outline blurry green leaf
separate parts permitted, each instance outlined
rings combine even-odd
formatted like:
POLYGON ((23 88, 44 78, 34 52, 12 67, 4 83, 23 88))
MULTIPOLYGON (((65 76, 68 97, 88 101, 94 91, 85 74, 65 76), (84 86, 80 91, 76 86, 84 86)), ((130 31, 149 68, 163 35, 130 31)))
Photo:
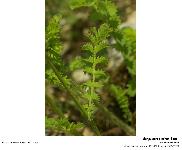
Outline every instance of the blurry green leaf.
POLYGON ((72 135, 73 133, 73 135, 77 133, 78 131, 78 129, 80 129, 84 127, 85 126, 81 123, 74 123, 68 122, 70 121, 66 118, 57 119, 51 118, 46 117, 45 120, 46 129, 50 129, 55 130, 62 131, 68 134, 68 133, 72 135))
POLYGON ((81 7, 87 7, 94 6, 97 1, 98 0, 71 0, 70 3, 70 7, 71 9, 75 9, 81 7))
POLYGON ((127 86, 128 86, 127 94, 132 97, 136 96, 136 81, 134 80, 130 80, 127 86))
POLYGON ((70 70, 73 71, 77 69, 82 69, 85 65, 83 62, 82 58, 78 57, 77 57, 72 61, 70 63, 70 70))
POLYGON ((116 100, 118 103, 123 113, 123 117, 129 122, 131 122, 131 113, 129 108, 129 104, 128 97, 126 95, 127 91, 117 86, 112 84, 111 86, 110 84, 110 90, 113 95, 116 99, 116 100))

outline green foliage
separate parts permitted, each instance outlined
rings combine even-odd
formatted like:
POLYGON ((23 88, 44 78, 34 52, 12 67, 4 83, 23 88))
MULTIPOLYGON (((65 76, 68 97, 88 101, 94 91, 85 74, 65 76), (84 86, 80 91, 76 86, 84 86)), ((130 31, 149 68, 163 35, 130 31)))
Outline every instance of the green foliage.
POLYGON ((66 118, 57 119, 51 118, 46 117, 45 120, 46 129, 57 130, 57 131, 61 131, 67 134, 68 135, 76 135, 80 134, 77 132, 85 126, 81 123, 75 123, 71 122, 66 118))
POLYGON ((118 15, 117 14, 117 9, 115 5, 109 0, 71 0, 70 5, 71 9, 74 9, 82 7, 88 7, 94 9, 94 13, 93 11, 94 17, 95 19, 102 20, 104 22, 108 23, 112 29, 113 29, 117 28, 120 23, 120 19, 118 15))
POLYGON ((70 3, 70 5, 71 9, 75 9, 81 7, 86 7, 95 6, 95 4, 96 4, 98 0, 71 0, 70 3))
POLYGON ((47 51, 50 50, 57 52, 60 52, 61 47, 60 42, 60 24, 61 16, 59 15, 57 15, 53 17, 49 22, 49 24, 47 28, 46 29, 46 49, 47 51))
MULTIPOLYGON (((126 28, 120 29, 119 26, 121 23, 120 18, 117 13, 118 13, 116 6, 109 0, 102 0, 90 1, 84 0, 80 3, 79 4, 80 0, 72 0, 71 3, 71 8, 73 9, 83 7, 88 7, 94 9, 95 16, 97 16, 97 19, 107 23, 109 25, 109 29, 113 31, 111 34, 116 42, 115 47, 117 50, 121 52, 124 57, 124 59, 128 71, 131 76, 131 80, 128 82, 126 90, 128 95, 132 97, 135 97, 136 93, 136 31, 133 29, 128 27, 126 28)), ((99 50, 105 47, 105 42, 103 43, 98 40, 98 38, 94 38, 91 36, 88 38, 90 39, 92 43, 97 43, 97 45, 94 50, 93 44, 89 43, 86 44, 82 47, 86 50, 91 52, 99 50)), ((95 73, 96 76, 102 76, 106 74, 101 70, 99 72, 98 69, 95 73)), ((101 62, 105 61, 106 57, 98 57, 97 62, 101 62)), ((88 67, 84 69, 88 74, 92 73, 92 69, 88 67)), ((85 60, 90 63, 93 63, 93 58, 92 56, 85 60)), ((94 84, 93 86, 98 86, 94 84)))
MULTIPOLYGON (((83 0, 81 4, 80 2, 79 4, 80 0, 72 0, 71 2, 71 8, 73 9, 83 7, 87 7, 91 8, 95 10, 93 13, 97 13, 94 15, 97 16, 97 19, 107 23, 109 26, 113 31, 111 34, 115 40, 116 42, 115 46, 117 50, 121 52, 123 54, 127 69, 133 78, 131 80, 128 84, 128 91, 131 96, 134 97, 136 92, 135 88, 136 86, 136 37, 136 31, 133 29, 128 27, 123 29, 118 28, 121 24, 120 18, 117 13, 118 13, 116 6, 109 0, 103 0, 89 1, 83 0), (73 3, 75 7, 73 7, 73 3)), ((93 48, 92 44, 89 43, 85 45, 84 49, 92 52, 93 48)), ((106 45, 102 43, 101 43, 96 46, 98 46, 98 50, 106 45)), ((92 57, 89 58, 91 59, 87 59, 88 62, 93 61, 92 57)), ((89 69, 87 69, 87 73, 88 72, 92 71, 89 69)), ((94 41, 92 41, 93 43, 98 41, 97 39, 94 41)))
MULTIPOLYGON (((72 82, 68 77, 66 74, 66 70, 67 71, 63 62, 61 59, 60 54, 60 50, 61 50, 59 38, 60 36, 60 21, 61 17, 59 16, 54 16, 50 21, 46 29, 46 73, 45 71, 46 76, 46 80, 50 82, 51 83, 58 85, 58 84, 70 93, 72 98, 73 98, 77 106, 80 110, 84 117, 88 118, 88 116, 85 116, 85 111, 82 107, 80 103, 78 101, 75 96, 79 94, 79 92, 76 92, 76 90, 77 86, 73 86, 72 82)), ((54 129, 63 130, 66 132, 70 132, 72 133, 77 126, 73 124, 69 124, 69 122, 64 120, 50 120, 48 119, 46 124, 47 124, 48 129, 50 127, 54 129), (62 124, 63 123, 64 123, 66 124, 62 124), (62 127, 63 127, 65 128, 61 128, 62 127)), ((95 129, 94 124, 91 122, 89 122, 94 129, 95 129)), ((99 134, 99 133, 96 129, 96 133, 99 134)))
POLYGON ((131 97, 135 97, 136 95, 136 79, 134 76, 128 83, 127 85, 128 89, 127 90, 127 94, 131 97))
POLYGON ((135 76, 136 74, 136 31, 133 29, 128 27, 123 29, 122 29, 115 35, 116 37, 117 42, 116 45, 117 50, 121 51, 124 56, 125 61, 127 65, 127 68, 130 73, 130 74, 135 76))
MULTIPOLYGON (((135 75, 136 73, 136 49, 136 32, 134 29, 127 27, 129 28, 120 29, 118 28, 121 23, 120 18, 117 13, 118 12, 116 6, 109 0, 94 0, 96 1, 90 0, 81 0, 83 1, 77 0, 71 0, 71 1, 70 5, 72 9, 83 7, 89 7, 94 9, 97 14, 94 16, 100 16, 99 19, 100 20, 107 23, 113 31, 112 35, 116 41, 116 44, 117 50, 121 51, 124 55, 128 70, 132 75, 135 75)), ((92 46, 93 45, 87 45, 86 49, 91 51, 93 49, 92 46)))
POLYGON ((124 119, 126 119, 126 121, 131 122, 131 113, 129 107, 129 100, 126 94, 127 94, 127 91, 118 86, 112 84, 111 86, 110 84, 110 90, 112 94, 116 99, 116 100, 118 103, 122 111, 124 119))
POLYGON ((96 89, 101 88, 103 85, 100 78, 98 77, 103 77, 105 74, 103 70, 98 69, 98 65, 101 64, 106 63, 107 58, 103 56, 98 56, 98 53, 104 49, 108 47, 107 38, 109 37, 111 30, 107 24, 102 24, 98 30, 96 28, 92 28, 87 36, 90 41, 90 42, 83 45, 82 49, 90 52, 89 54, 90 56, 86 58, 82 59, 83 60, 82 63, 86 62, 83 68, 85 73, 88 73, 91 77, 91 79, 85 83, 83 85, 84 88, 88 90, 85 90, 84 97, 88 99, 88 103, 84 105, 85 110, 86 109, 89 120, 92 120, 93 118, 93 114, 96 109, 95 104, 94 106, 94 101, 98 101, 100 99, 97 93, 96 94, 96 89), (86 64, 89 63, 89 65, 86 64))
POLYGON ((104 0, 106 1, 99 1, 97 8, 97 10, 98 14, 102 17, 99 17, 102 19, 99 19, 103 21, 107 21, 107 22, 113 30, 116 29, 117 29, 117 28, 120 23, 120 18, 117 13, 118 12, 116 7, 115 4, 108 0, 104 0))
POLYGON ((62 87, 65 85, 68 87, 72 86, 71 85, 70 81, 67 76, 66 73, 67 69, 66 69, 64 64, 60 56, 61 56, 61 51, 62 47, 60 41, 60 31, 61 33, 60 26, 61 15, 56 15, 50 20, 46 29, 46 66, 46 70, 45 74, 47 81, 57 86, 62 87), (51 65, 53 65, 57 68, 51 68, 51 65), (62 81, 61 83, 59 79, 60 78, 62 79, 62 81), (57 77, 59 76, 59 78, 57 77))
POLYGON ((47 69, 45 73, 45 77, 49 83, 50 84, 58 87, 61 86, 60 83, 59 79, 57 77, 54 72, 50 69, 47 69))
MULTIPOLYGON (((45 41, 46 51, 46 58, 49 57, 50 61, 55 64, 57 68, 61 68, 63 65, 62 61, 61 63, 60 55, 61 49, 62 47, 60 41, 60 24, 61 16, 59 15, 54 16, 51 20, 50 20, 48 25, 46 29, 46 37, 45 41)), ((47 65, 46 67, 48 67, 47 65)))
MULTIPOLYGON (((60 23, 61 17, 60 15, 56 15, 50 20, 46 29, 46 69, 45 76, 47 81, 52 85, 59 87, 70 86, 70 82, 66 75, 64 75, 64 64, 63 63, 60 56, 61 49, 60 36, 60 23), (63 70, 62 74, 58 71, 62 69, 63 70), (61 77, 61 82, 60 80, 61 77)), ((76 133, 76 129, 79 128, 79 124, 70 123, 67 118, 58 119, 48 118, 46 116, 45 122, 47 130, 48 129, 56 130, 61 131, 68 134, 74 134, 76 133)), ((49 101, 51 108, 52 106, 53 111, 60 112, 57 107, 55 103, 48 97, 46 97, 49 101)))
POLYGON ((117 50, 121 51, 122 55, 123 54, 126 65, 126 67, 131 77, 131 78, 127 85, 128 89, 127 88, 128 94, 129 96, 134 97, 135 97, 136 93, 136 31, 134 29, 127 27, 122 29, 117 33, 115 34, 116 40, 116 46, 115 46, 117 50))
POLYGON ((70 71, 74 71, 74 70, 83 68, 85 65, 85 63, 83 63, 83 59, 80 57, 76 57, 75 59, 71 61, 69 66, 70 70, 70 71))
MULTIPOLYGON (((124 118, 126 122, 132 122, 132 114, 129 108, 130 107, 129 103, 130 99, 135 98, 136 94, 136 30, 129 28, 124 28, 120 29, 121 22, 118 14, 117 7, 109 0, 70 0, 70 5, 72 9, 75 9, 83 7, 87 7, 91 8, 93 16, 94 14, 99 25, 101 23, 100 27, 96 28, 96 27, 91 28, 87 36, 89 41, 82 46, 82 52, 85 56, 80 56, 71 61, 68 68, 63 62, 61 55, 62 48, 60 40, 60 25, 61 15, 56 15, 50 20, 46 29, 46 80, 52 85, 59 87, 63 89, 69 93, 70 97, 75 103, 75 105, 85 120, 87 125, 98 135, 100 134, 94 122, 94 114, 98 108, 98 104, 100 104, 101 99, 100 95, 103 87, 106 82, 112 83, 109 74, 105 70, 104 65, 107 65, 108 59, 107 55, 103 55, 103 51, 107 53, 108 47, 115 48, 123 54, 124 58, 125 65, 127 72, 128 78, 125 84, 121 87, 113 84, 109 84, 109 90, 118 103, 123 116, 120 118, 124 118), (84 74, 89 75, 89 80, 83 83, 78 84, 69 78, 69 73, 78 69, 83 69, 84 74), (112 46, 109 38, 111 38, 116 42, 112 46)), ((46 128, 49 129, 61 131, 69 135, 78 135, 78 129, 83 128, 83 124, 79 123, 73 123, 68 120, 69 119, 62 116, 62 119, 55 119, 46 117, 46 128)), ((117 125, 119 121, 114 119, 117 125)), ((106 110, 105 106, 102 110, 106 110)))
POLYGON ((85 74, 89 74, 91 78, 91 79, 86 82, 82 84, 83 90, 84 91, 83 98, 85 98, 85 100, 89 100, 83 105, 87 113, 87 118, 88 116, 89 120, 93 120, 93 115, 96 109, 96 106, 94 105, 94 101, 99 101, 100 98, 96 92, 96 89, 102 88, 103 84, 102 79, 103 79, 107 76, 106 75, 103 69, 99 69, 99 65, 107 63, 107 59, 106 56, 99 56, 99 52, 100 52, 108 47, 108 42, 107 38, 109 37, 112 30, 110 28, 107 24, 102 24, 98 30, 95 27, 91 29, 87 36, 89 40, 89 42, 85 43, 82 47, 82 51, 86 51, 90 52, 88 54, 89 56, 85 58, 85 57, 80 58, 78 57, 74 60, 71 63, 70 68, 73 72, 74 69, 83 69, 85 74))

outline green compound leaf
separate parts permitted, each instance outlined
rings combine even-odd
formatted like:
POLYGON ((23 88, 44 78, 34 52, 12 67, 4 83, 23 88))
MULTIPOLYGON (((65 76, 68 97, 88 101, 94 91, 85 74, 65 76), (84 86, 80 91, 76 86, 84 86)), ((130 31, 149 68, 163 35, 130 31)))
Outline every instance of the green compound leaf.
POLYGON ((59 54, 61 50, 62 47, 60 43, 60 24, 61 16, 59 15, 55 15, 49 22, 49 23, 46 29, 46 40, 45 38, 46 44, 46 51, 50 51, 51 50, 59 54))
POLYGON ((45 120, 46 129, 49 129, 61 131, 67 134, 74 135, 78 133, 78 130, 83 128, 85 126, 81 123, 77 123, 69 122, 70 121, 66 118, 57 119, 51 118, 46 117, 45 120))
POLYGON ((123 117, 127 120, 125 121, 131 122, 132 116, 131 117, 131 112, 129 108, 129 101, 127 96, 126 95, 127 91, 126 91, 119 87, 115 85, 111 85, 110 88, 110 90, 113 95, 116 99, 116 100, 118 103, 123 113, 123 117))
POLYGON ((105 56, 98 56, 98 52, 102 51, 103 50, 108 47, 108 40, 107 38, 109 37, 112 30, 110 28, 107 24, 103 24, 99 27, 101 28, 96 29, 95 27, 91 29, 87 36, 90 41, 90 42, 87 43, 83 45, 82 49, 90 52, 89 57, 87 58, 83 58, 85 65, 83 69, 85 73, 86 73, 90 74, 91 78, 90 80, 83 84, 84 86, 82 87, 87 87, 88 89, 84 95, 84 97, 88 100, 88 104, 85 104, 85 108, 86 108, 88 112, 88 116, 91 121, 92 119, 92 115, 95 109, 94 102, 94 100, 99 100, 99 96, 95 93, 95 90, 103 87, 103 82, 100 82, 100 78, 105 78, 106 76, 105 72, 101 69, 98 69, 99 64, 103 64, 107 62, 107 60, 105 56))

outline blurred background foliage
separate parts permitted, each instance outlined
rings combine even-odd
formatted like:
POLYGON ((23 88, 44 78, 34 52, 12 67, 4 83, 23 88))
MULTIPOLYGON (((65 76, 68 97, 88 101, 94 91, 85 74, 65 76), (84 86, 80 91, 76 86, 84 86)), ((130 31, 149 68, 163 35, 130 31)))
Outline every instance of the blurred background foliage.
MULTIPOLYGON (((87 33, 89 28, 94 26, 98 26, 100 22, 96 20, 98 16, 89 8, 81 8, 74 10, 74 11, 70 9, 69 4, 71 0, 46 0, 45 13, 46 27, 48 23, 48 20, 55 15, 60 13, 62 16, 62 22, 61 20, 62 26, 62 34, 61 39, 64 45, 63 53, 65 53, 64 55, 68 55, 68 56, 65 57, 65 59, 72 59, 69 57, 74 57, 74 56, 79 54, 80 52, 80 47, 85 41, 85 35, 83 34, 87 33), (72 51, 72 55, 68 54, 72 51)), ((129 26, 135 28, 135 10, 136 0, 112 0, 116 5, 118 9, 118 14, 120 17, 123 26, 129 26)))
MULTIPOLYGON (((126 123, 134 128, 136 127, 136 78, 136 71, 133 71, 136 64, 135 60, 136 58, 136 42, 135 35, 136 37, 135 26, 136 26, 135 17, 136 0, 111 0, 116 5, 121 22, 121 28, 125 29, 120 32, 117 36, 121 41, 115 43, 115 48, 108 51, 109 62, 106 70, 110 75, 111 78, 109 82, 110 84, 104 87, 104 92, 100 95, 102 100, 103 105, 113 112, 117 116, 121 119, 126 121, 126 123), (129 120, 125 118, 130 118, 129 120), (129 107, 129 110, 126 109, 129 107)), ((65 67, 71 68, 70 64, 74 59, 76 57, 82 55, 81 46, 88 40, 84 37, 88 32, 89 28, 94 26, 97 27, 102 23, 98 18, 99 16, 90 8, 79 8, 75 10, 72 10, 69 5, 71 0, 46 0, 45 11, 45 23, 47 28, 48 23, 53 16, 59 14, 62 16, 61 23, 60 43, 62 46, 61 57, 65 63, 65 67)), ((68 120, 72 122, 82 122, 80 114, 75 108, 73 101, 71 101, 69 96, 64 90, 60 90, 58 86, 46 83, 46 95, 46 99, 50 99, 46 103, 46 116, 53 118, 58 118, 58 116, 61 115, 69 119, 64 121, 67 125, 72 127, 73 125, 68 122, 68 120), (52 110, 51 107, 55 107, 56 112, 52 110), (59 112, 59 115, 56 113, 59 112)), ((102 135, 127 135, 123 130, 116 126, 108 119, 98 110, 95 116, 97 125, 101 131, 102 135)), ((83 72, 77 70, 69 74, 70 78, 78 82, 83 82, 87 77, 83 76, 83 72)), ((66 128, 61 131, 55 127, 53 130, 46 129, 46 135, 69 135, 66 128)), ((81 128, 77 134, 75 130, 70 130, 77 135, 94 135, 90 128, 84 126, 82 130, 81 128)), ((46 118, 47 124, 48 126, 52 124, 52 121, 46 118)), ((111 38, 111 43, 113 42, 111 38)))

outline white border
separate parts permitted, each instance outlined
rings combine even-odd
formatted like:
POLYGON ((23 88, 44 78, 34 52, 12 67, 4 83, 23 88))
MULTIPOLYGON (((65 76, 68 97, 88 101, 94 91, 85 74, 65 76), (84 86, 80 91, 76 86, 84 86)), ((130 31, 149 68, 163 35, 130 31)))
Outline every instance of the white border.
POLYGON ((137 137, 44 137, 44 67, 45 63, 44 56, 44 51, 45 9, 43 0, 5 0, 0 2, 0 120, 0 134, 1 140, 9 141, 14 140, 30 141, 39 142, 38 144, 29 144, 29 146, 20 144, 16 145, 10 144, 3 144, 3 147, 15 148, 16 146, 21 149, 27 148, 31 149, 36 147, 39 148, 43 146, 50 149, 54 148, 69 149, 110 149, 121 149, 122 144, 134 143, 139 140, 144 136, 181 136, 181 104, 182 96, 181 92, 182 80, 182 46, 181 42, 182 28, 181 16, 182 12, 181 8, 182 4, 182 0, 137 0, 137 137))

